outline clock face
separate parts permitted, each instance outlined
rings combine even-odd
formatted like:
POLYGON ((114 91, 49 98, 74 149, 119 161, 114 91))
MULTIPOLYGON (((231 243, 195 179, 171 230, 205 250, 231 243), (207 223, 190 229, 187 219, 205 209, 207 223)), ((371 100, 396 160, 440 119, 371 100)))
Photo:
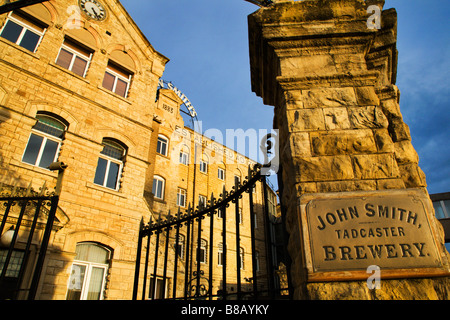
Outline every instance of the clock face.
POLYGON ((106 17, 106 11, 102 4, 100 3, 96 0, 80 0, 79 3, 81 9, 86 15, 92 19, 94 19, 100 21, 105 19, 106 17))

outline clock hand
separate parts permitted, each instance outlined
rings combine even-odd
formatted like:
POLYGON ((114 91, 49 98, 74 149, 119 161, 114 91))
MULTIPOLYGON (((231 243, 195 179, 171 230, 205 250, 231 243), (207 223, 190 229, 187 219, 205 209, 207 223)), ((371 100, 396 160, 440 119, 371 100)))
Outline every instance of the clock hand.
POLYGON ((93 6, 92 9, 96 17, 99 18, 100 17, 98 13, 97 12, 93 6))

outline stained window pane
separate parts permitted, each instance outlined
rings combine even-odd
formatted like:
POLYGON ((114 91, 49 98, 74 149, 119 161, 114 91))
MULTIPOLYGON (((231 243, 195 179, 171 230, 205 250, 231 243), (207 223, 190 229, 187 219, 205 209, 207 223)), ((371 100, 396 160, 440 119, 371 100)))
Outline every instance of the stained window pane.
POLYGON ((36 164, 38 155, 39 155, 40 149, 42 145, 44 138, 40 136, 34 135, 36 134, 31 134, 29 141, 22 159, 23 162, 28 163, 34 165, 36 164))
POLYGON ((71 275, 69 279, 68 289, 67 300, 80 300, 81 298, 82 289, 86 272, 86 266, 73 264, 75 265, 72 266, 72 271, 71 275))
POLYGON ((47 141, 44 148, 39 166, 43 168, 47 168, 51 165, 50 164, 54 162, 58 148, 59 144, 60 143, 47 139, 47 141))
POLYGON ((113 162, 110 162, 110 164, 108 176, 106 184, 106 187, 113 189, 116 189, 117 187, 119 173, 120 165, 113 162))
POLYGON ((123 97, 126 97, 127 91, 127 87, 128 83, 120 79, 117 79, 116 90, 115 88, 115 93, 123 97))
POLYGON ((85 72, 87 65, 87 61, 84 60, 78 57, 76 57, 72 68, 72 71, 76 74, 80 76, 84 77, 85 72))
POLYGON ((56 63, 58 65, 67 69, 69 69, 70 65, 72 60, 73 54, 68 51, 64 49, 61 49, 57 60, 56 63))
POLYGON ((32 52, 34 52, 40 39, 40 36, 28 30, 25 33, 25 34, 20 43, 20 46, 24 47, 24 48, 29 50, 32 52))
POLYGON ((91 275, 89 287, 87 296, 87 300, 100 300, 101 296, 102 287, 104 276, 105 269, 101 268, 93 267, 91 271, 91 275))
POLYGON ((107 160, 103 159, 104 158, 99 158, 98 162, 95 176, 94 181, 95 184, 101 185, 103 186, 105 179, 107 164, 107 160))
POLYGON ((111 91, 113 90, 114 86, 115 79, 116 77, 111 74, 107 72, 105 72, 105 74, 103 82, 103 87, 111 91))
POLYGON ((9 20, 6 24, 2 32, 1 37, 2 37, 14 43, 16 43, 23 29, 23 27, 9 20))

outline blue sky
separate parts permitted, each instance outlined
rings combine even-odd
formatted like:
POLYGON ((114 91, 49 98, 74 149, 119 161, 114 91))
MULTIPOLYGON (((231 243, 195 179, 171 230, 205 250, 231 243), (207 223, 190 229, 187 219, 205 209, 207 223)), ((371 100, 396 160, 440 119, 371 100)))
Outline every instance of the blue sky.
MULTIPOLYGON (((225 133, 225 129, 272 129, 273 107, 263 105, 262 100, 251 91, 249 60, 247 16, 257 10, 257 6, 242 0, 120 0, 157 51, 168 57, 171 61, 167 64, 163 79, 171 82, 189 98, 203 124, 203 129, 216 128, 225 133)), ((399 58, 397 84, 401 92, 400 104, 404 119, 411 129, 412 142, 420 157, 419 165, 427 176, 428 189, 430 193, 450 192, 450 186, 450 114, 448 110, 450 102, 449 82, 450 60, 450 23, 448 17, 450 10, 450 1, 432 0, 386 0, 385 8, 396 8, 398 15, 398 44, 399 58)))

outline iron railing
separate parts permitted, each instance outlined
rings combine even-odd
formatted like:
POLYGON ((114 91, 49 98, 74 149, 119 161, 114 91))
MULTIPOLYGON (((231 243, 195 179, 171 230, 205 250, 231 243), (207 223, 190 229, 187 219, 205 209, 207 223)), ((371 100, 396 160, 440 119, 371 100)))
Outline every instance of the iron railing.
POLYGON ((146 224, 141 222, 137 252, 133 300, 137 299, 139 294, 142 299, 206 299, 213 300, 238 299, 273 299, 282 295, 286 297, 288 288, 280 284, 276 261, 275 245, 272 241, 274 217, 269 217, 268 188, 265 175, 261 175, 261 166, 256 166, 248 171, 248 175, 242 185, 237 182, 230 192, 224 191, 217 200, 213 194, 205 206, 194 210, 190 207, 183 213, 180 209, 174 217, 169 213, 165 219, 159 218, 146 224), (243 265, 241 247, 241 240, 240 209, 240 203, 244 193, 248 194, 251 237, 251 261, 252 269, 251 276, 243 277, 243 265), (256 232, 253 190, 257 182, 261 182, 262 186, 264 201, 258 214, 264 214, 265 263, 256 254, 256 232), (221 240, 222 245, 221 252, 214 252, 214 243, 217 236, 216 242, 221 240), (234 215, 235 226, 227 225, 233 220, 227 220, 228 213, 234 215), (186 240, 182 247, 178 242, 182 230, 186 240), (208 248, 204 247, 201 252, 203 238, 207 238, 208 248), (220 213, 222 219, 217 227, 215 217, 220 213), (218 269, 215 257, 220 257, 221 259, 218 269), (264 264, 267 270, 258 270, 259 266, 264 264), (205 263, 205 254, 210 258, 205 263), (171 289, 167 286, 169 279, 171 289), (145 257, 141 262, 143 253, 145 257), (204 228, 206 235, 202 233, 204 228))
POLYGON ((58 206, 59 196, 49 192, 44 185, 39 192, 34 191, 30 185, 27 189, 0 185, 0 203, 2 210, 0 214, 0 299, 23 299, 34 300, 36 295, 55 218, 58 206))

